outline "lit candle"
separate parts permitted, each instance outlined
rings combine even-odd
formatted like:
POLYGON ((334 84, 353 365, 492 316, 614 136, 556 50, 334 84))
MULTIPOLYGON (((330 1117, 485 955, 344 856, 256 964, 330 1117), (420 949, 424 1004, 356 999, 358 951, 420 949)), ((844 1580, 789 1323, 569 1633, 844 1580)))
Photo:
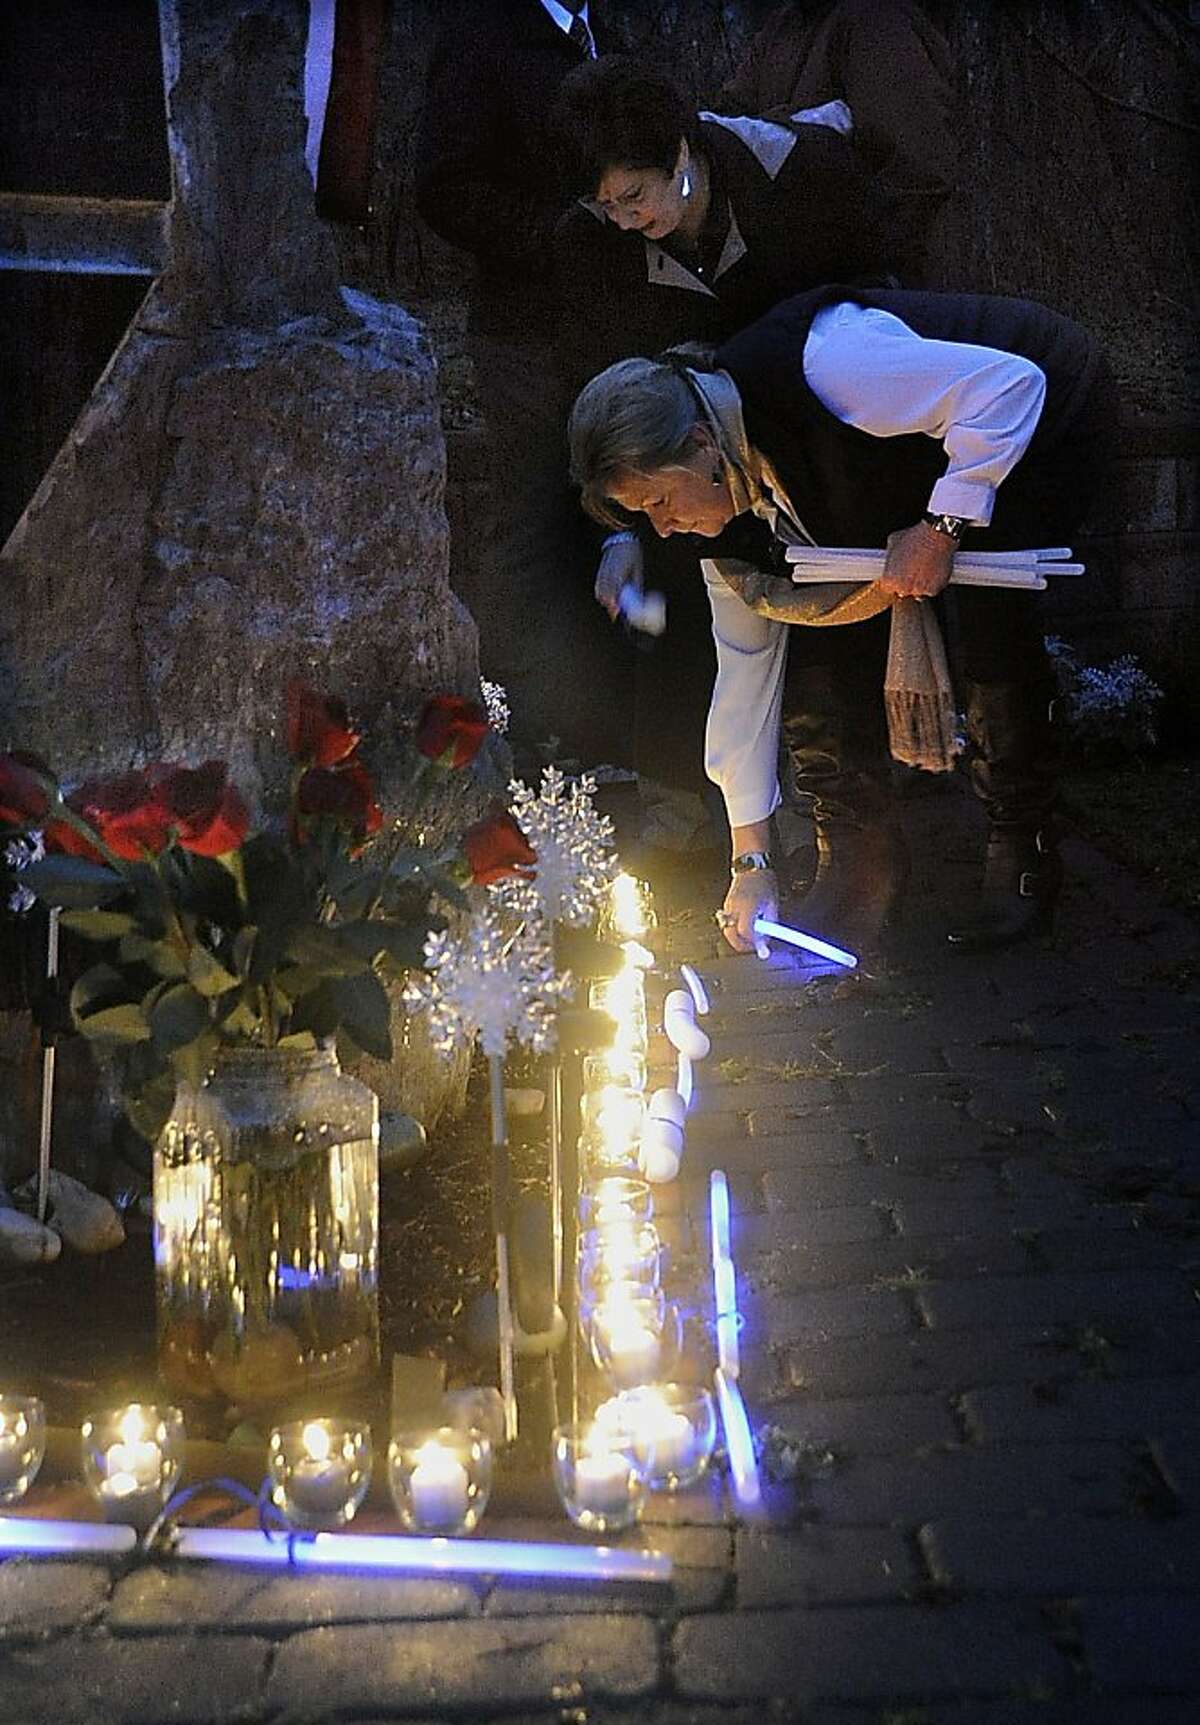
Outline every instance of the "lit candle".
POLYGON ((132 1404, 127 1408, 86 1420, 82 1428, 84 1467, 90 1484, 108 1517, 138 1526, 149 1523, 160 1509, 179 1476, 183 1434, 182 1419, 177 1410, 132 1404))
POLYGON ((39 1398, 0 1394, 0 1504, 17 1501, 24 1495, 40 1467, 44 1452, 44 1411, 39 1398))
POLYGON ((609 1371, 618 1383, 631 1385, 645 1382, 652 1378, 658 1367, 661 1354, 661 1341, 654 1331, 633 1312, 623 1313, 618 1311, 601 1320, 604 1350, 609 1371))
POLYGON ((466 1469, 458 1459, 434 1439, 419 1447, 409 1482, 413 1519, 418 1526, 429 1529, 457 1527, 464 1521, 469 1505, 469 1477, 466 1469))
POLYGON ((311 1514, 338 1514, 342 1508, 347 1494, 347 1471, 340 1457, 331 1456, 331 1438, 328 1428, 321 1422, 313 1421, 305 1424, 301 1436, 304 1453, 296 1459, 286 1486, 286 1495, 298 1509, 311 1514))
POLYGON ((621 1516, 626 1512, 629 1500, 630 1465, 627 1457, 617 1451, 598 1449, 576 1458, 574 1473, 574 1495, 578 1510, 609 1519, 621 1516))
POLYGON ((640 1465, 656 1479, 685 1474, 691 1468, 693 1444, 692 1426, 686 1415, 675 1411, 659 1396, 649 1395, 635 1405, 630 1422, 635 1457, 640 1465))
POLYGON ((642 936, 647 932, 648 924, 645 889, 637 878, 627 872, 620 872, 612 882, 610 890, 610 913, 613 931, 622 941, 642 936))

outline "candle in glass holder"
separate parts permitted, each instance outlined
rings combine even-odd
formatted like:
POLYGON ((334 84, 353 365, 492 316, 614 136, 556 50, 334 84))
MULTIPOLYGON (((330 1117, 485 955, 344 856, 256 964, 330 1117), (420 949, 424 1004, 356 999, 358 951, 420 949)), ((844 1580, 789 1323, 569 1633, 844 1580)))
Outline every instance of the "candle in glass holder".
POLYGON ((618 1387, 627 1387, 651 1381, 658 1370, 662 1353, 662 1303, 660 1294, 657 1300, 630 1294, 617 1286, 591 1311, 589 1323, 593 1352, 596 1361, 618 1387))
POLYGON ((298 1526, 317 1529, 340 1528, 352 1520, 365 1497, 370 1485, 372 1450, 369 1427, 327 1418, 291 1422, 271 1430, 268 1448, 268 1466, 272 1481, 272 1501, 298 1526))
POLYGON ((4 1393, 0 1398, 0 1505, 14 1502, 23 1497, 39 1471, 45 1451, 45 1418, 43 1404, 38 1397, 4 1393))
POLYGON ((623 1434, 649 1488, 675 1490, 699 1479, 708 1467, 716 1439, 716 1416, 711 1394, 701 1386, 671 1383, 636 1387, 608 1400, 597 1411, 596 1424, 603 1429, 623 1434))
POLYGON ((81 1429, 84 1472, 108 1519, 144 1528, 157 1516, 178 1479, 181 1470, 184 1432, 182 1415, 177 1408, 161 1408, 146 1404, 133 1404, 86 1418, 81 1429))
POLYGON ((625 1528, 639 1519, 644 1492, 637 1469, 619 1437, 596 1427, 569 1425, 557 1427, 552 1436, 552 1471, 557 1491, 571 1521, 586 1530, 601 1533, 625 1528))
POLYGON ((652 1196, 648 1182, 628 1177, 611 1175, 600 1178, 590 1190, 585 1190, 581 1196, 581 1219, 587 1227, 602 1228, 611 1223, 638 1224, 651 1221, 654 1213, 652 1196))
POLYGON ((406 1527, 415 1532, 438 1535, 469 1532, 479 1523, 491 1489, 492 1447, 486 1435, 476 1428, 443 1427, 436 1431, 396 1436, 389 1449, 389 1481, 397 1510, 406 1527))

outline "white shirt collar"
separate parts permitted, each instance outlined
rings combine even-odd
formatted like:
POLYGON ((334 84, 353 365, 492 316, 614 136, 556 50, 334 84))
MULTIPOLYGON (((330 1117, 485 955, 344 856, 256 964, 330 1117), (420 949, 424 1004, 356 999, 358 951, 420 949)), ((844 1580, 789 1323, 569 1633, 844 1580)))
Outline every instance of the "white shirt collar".
MULTIPOLYGON (((575 15, 555 0, 541 0, 542 6, 551 19, 564 34, 569 33, 575 15)), ((578 14, 591 30, 588 15, 588 8, 586 4, 580 9, 578 14)))

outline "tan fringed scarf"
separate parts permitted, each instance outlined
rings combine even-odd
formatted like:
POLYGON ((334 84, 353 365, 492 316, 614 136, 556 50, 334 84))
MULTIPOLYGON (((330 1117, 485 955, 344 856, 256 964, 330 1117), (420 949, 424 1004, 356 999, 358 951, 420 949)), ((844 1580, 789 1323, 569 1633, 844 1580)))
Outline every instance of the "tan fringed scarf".
MULTIPOLYGON (((833 626, 864 621, 891 607, 892 614, 884 693, 891 756, 902 762, 934 773, 952 770, 958 750, 954 702, 942 638, 933 607, 913 599, 891 599, 876 583, 836 582, 796 585, 789 578, 770 575, 739 559, 714 559, 714 564, 724 580, 752 610, 773 620, 808 626, 833 626)), ((727 372, 689 370, 687 376, 702 406, 721 456, 735 509, 740 513, 747 509, 769 522, 776 536, 789 542, 811 542, 770 462, 748 442, 737 388, 727 372)))

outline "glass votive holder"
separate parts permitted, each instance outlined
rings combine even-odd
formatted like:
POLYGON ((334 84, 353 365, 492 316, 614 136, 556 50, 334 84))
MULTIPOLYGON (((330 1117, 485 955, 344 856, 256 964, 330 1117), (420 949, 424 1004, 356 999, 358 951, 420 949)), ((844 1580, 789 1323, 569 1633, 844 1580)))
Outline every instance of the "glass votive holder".
POLYGON ((583 1096, 581 1106, 584 1134, 610 1140, 640 1142, 646 1112, 646 1102, 642 1092, 620 1084, 610 1083, 583 1096))
POLYGON ((571 1522, 595 1535, 614 1532, 635 1524, 641 1516, 645 1489, 634 1459, 619 1433, 609 1433, 590 1424, 563 1424, 552 1433, 552 1472, 556 1489, 571 1522))
POLYGON ((712 1394, 703 1386, 671 1383, 640 1386, 620 1393, 597 1408, 595 1424, 627 1444, 649 1490, 675 1491, 695 1483, 705 1474, 711 1461, 717 1434, 717 1416, 712 1394))
POLYGON ((592 1180, 598 1180, 612 1176, 634 1178, 640 1174, 639 1156, 640 1136, 626 1139, 604 1137, 590 1127, 581 1134, 578 1141, 579 1157, 587 1177, 592 1180))
POLYGON ((45 1446, 45 1413, 42 1401, 36 1396, 8 1393, 0 1395, 0 1505, 16 1502, 23 1497, 36 1477, 44 1458, 45 1446))
POLYGON ((623 1051, 645 1053, 647 1033, 647 1022, 644 981, 640 970, 630 966, 614 977, 591 983, 589 991, 589 1006, 610 1015, 616 1027, 612 1047, 623 1051))
POLYGON ((586 1285, 596 1286, 604 1282, 630 1281, 653 1288, 659 1284, 662 1258, 662 1245, 657 1229, 650 1223, 615 1222, 585 1231, 580 1238, 578 1249, 579 1284, 581 1289, 586 1285))
POLYGON ((609 1085, 617 1085, 642 1093, 646 1090, 647 1070, 645 1056, 631 1049, 614 1048, 585 1055, 582 1064, 582 1083, 585 1094, 597 1093, 609 1085))
POLYGON ((587 1334, 593 1360, 615 1388, 622 1389, 653 1382, 663 1375, 664 1364, 672 1355, 669 1319, 676 1309, 669 1308, 661 1290, 631 1292, 620 1285, 616 1285, 586 1314, 587 1334))
POLYGON ((493 1468, 492 1443, 480 1429, 445 1426, 436 1429, 396 1434, 389 1447, 388 1472, 390 1490, 401 1522, 411 1532, 429 1535, 453 1536, 473 1532, 483 1515, 491 1491, 493 1468))
POLYGON ((606 904, 602 908, 599 919, 599 928, 603 938, 619 942, 642 939, 655 928, 657 920, 653 906, 652 894, 648 883, 625 870, 615 876, 610 885, 606 904))
POLYGON ((86 1483, 99 1501, 107 1521, 129 1524, 144 1532, 159 1513, 179 1480, 183 1465, 185 1432, 182 1413, 176 1407, 147 1404, 133 1404, 88 1415, 81 1427, 82 1464, 86 1483))
POLYGON ((271 1500, 295 1526, 307 1529, 337 1529, 351 1521, 367 1495, 371 1479, 373 1450, 369 1425, 337 1418, 295 1420, 271 1429, 268 1446, 268 1470, 271 1482, 271 1500))
POLYGON ((580 1218, 585 1228, 597 1228, 616 1223, 638 1224, 652 1221, 654 1213, 653 1196, 648 1182, 626 1176, 615 1175, 602 1177, 580 1194, 580 1218))

